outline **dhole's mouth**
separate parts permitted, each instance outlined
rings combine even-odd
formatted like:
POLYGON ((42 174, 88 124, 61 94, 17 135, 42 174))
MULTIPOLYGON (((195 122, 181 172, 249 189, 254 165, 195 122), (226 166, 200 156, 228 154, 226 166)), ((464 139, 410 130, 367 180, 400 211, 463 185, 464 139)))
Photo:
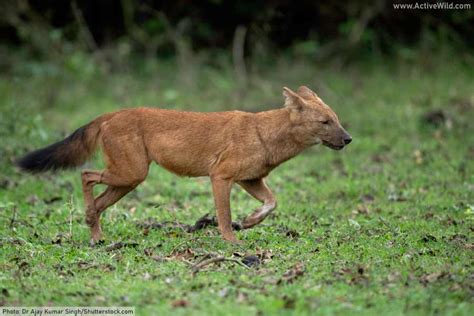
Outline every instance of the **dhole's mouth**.
POLYGON ((325 146, 330 148, 334 150, 340 150, 344 148, 346 146, 342 145, 334 145, 328 142, 324 141, 323 140, 323 145, 325 145, 325 146))

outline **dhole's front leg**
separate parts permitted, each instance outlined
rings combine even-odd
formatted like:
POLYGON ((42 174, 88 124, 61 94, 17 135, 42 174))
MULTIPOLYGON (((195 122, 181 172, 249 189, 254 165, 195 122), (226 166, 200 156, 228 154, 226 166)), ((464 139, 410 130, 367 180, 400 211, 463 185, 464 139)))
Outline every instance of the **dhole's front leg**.
POLYGON ((275 209, 277 205, 274 196, 270 190, 267 186, 263 178, 259 179, 251 180, 237 182, 248 192, 248 193, 258 200, 264 204, 262 207, 257 209, 242 222, 242 227, 245 229, 253 227, 261 222, 275 209))
POLYGON ((221 233, 223 239, 235 243, 242 243, 236 238, 232 228, 232 222, 230 204, 230 194, 233 183, 233 181, 228 179, 224 179, 217 177, 211 177, 212 186, 214 197, 217 216, 218 226, 221 233))

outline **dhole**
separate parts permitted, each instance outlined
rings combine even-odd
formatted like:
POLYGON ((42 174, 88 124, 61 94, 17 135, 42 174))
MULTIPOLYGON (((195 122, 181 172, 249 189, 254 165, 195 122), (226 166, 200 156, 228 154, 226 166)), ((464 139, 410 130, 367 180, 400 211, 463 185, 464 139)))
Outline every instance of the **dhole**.
POLYGON ((249 228, 261 222, 276 206, 276 200, 265 182, 265 178, 274 168, 311 146, 321 143, 338 151, 351 142, 351 137, 341 125, 336 114, 309 88, 302 86, 296 92, 284 87, 285 106, 279 109, 255 113, 236 111, 209 113, 188 112, 150 108, 127 109, 103 115, 77 130, 66 139, 28 154, 18 161, 19 167, 30 172, 36 172, 76 167, 84 163, 100 145, 104 154, 106 167, 103 171, 84 170, 81 175, 86 211, 86 222, 90 228, 92 245, 101 239, 100 216, 102 212, 140 184, 147 176, 151 161, 178 175, 194 177, 207 176, 211 178, 219 229, 224 240, 238 242, 232 230, 231 212, 229 198, 233 184, 237 183, 256 199, 262 202, 263 206, 252 213, 241 224, 243 228, 249 228), (105 184, 108 188, 94 199, 93 188, 96 184, 105 184))

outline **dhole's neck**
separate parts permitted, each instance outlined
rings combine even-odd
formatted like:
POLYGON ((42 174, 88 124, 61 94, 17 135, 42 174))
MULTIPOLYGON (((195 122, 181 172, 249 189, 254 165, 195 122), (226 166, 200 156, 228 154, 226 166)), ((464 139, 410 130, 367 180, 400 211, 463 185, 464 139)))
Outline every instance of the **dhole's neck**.
POLYGON ((298 142, 295 138, 293 127, 290 120, 290 114, 288 109, 283 108, 281 109, 260 112, 256 114, 258 118, 257 123, 257 129, 265 150, 266 154, 267 163, 272 166, 276 166, 285 161, 297 155, 307 147, 303 144, 298 142))

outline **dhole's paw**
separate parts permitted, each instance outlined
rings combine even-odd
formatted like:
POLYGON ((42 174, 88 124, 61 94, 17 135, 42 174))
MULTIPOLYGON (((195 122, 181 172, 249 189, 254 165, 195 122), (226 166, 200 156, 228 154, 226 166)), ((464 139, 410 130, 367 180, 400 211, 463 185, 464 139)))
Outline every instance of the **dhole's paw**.
POLYGON ((243 240, 235 239, 231 240, 225 240, 235 245, 243 245, 246 243, 243 240))
POLYGON ((244 241, 238 239, 234 236, 223 236, 223 238, 224 240, 233 244, 239 245, 243 245, 244 243, 244 241))
POLYGON ((256 213, 252 214, 245 218, 242 222, 242 227, 243 229, 247 229, 252 227, 260 223, 264 220, 266 216, 259 215, 256 211, 256 213))
POLYGON ((243 229, 247 229, 252 227, 262 222, 272 211, 276 206, 274 203, 272 204, 265 205, 260 208, 256 209, 253 213, 246 217, 242 222, 242 227, 243 229))

